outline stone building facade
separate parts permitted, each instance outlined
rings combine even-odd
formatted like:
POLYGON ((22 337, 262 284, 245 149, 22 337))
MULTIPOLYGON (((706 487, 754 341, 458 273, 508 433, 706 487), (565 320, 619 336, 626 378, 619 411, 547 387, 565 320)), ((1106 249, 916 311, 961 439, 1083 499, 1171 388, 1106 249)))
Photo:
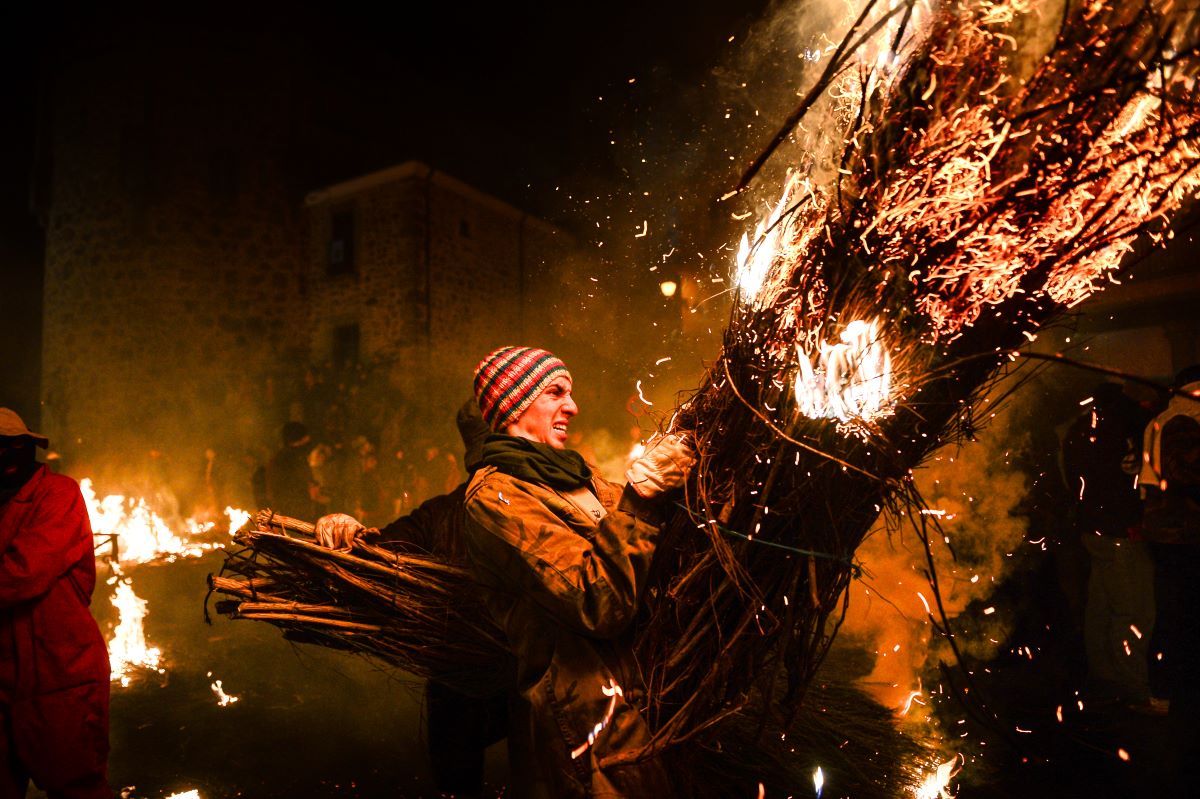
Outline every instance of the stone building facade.
POLYGON ((287 98, 281 73, 261 73, 249 80, 237 58, 209 60, 206 89, 189 82, 195 55, 183 47, 172 56, 156 53, 156 70, 145 69, 145 53, 136 48, 82 54, 62 67, 54 82, 41 147, 48 162, 37 201, 45 227, 43 381, 44 426, 61 448, 92 463, 117 453, 171 450, 175 441, 203 447, 207 439, 246 437, 261 424, 262 375, 269 375, 280 358, 303 347, 303 213, 289 182, 287 98))
POLYGON ((307 130, 314 100, 298 103, 295 53, 264 53, 255 41, 199 51, 146 39, 81 52, 59 68, 47 97, 41 142, 43 164, 34 199, 46 231, 41 425, 83 475, 119 462, 132 472, 144 471, 147 452, 156 451, 180 473, 200 472, 205 447, 261 456, 277 445, 279 424, 298 415, 293 388, 309 364, 380 365, 392 392, 382 401, 406 405, 406 421, 417 424, 438 414, 437 437, 453 442, 453 407, 469 393, 470 368, 486 349, 522 339, 530 275, 571 250, 570 238, 519 210, 426 165, 410 162, 308 193, 342 151, 307 130), (331 261, 335 237, 342 261, 331 261))
POLYGON ((572 247, 569 235, 424 163, 409 162, 311 193, 307 198, 308 227, 309 343, 314 359, 337 366, 351 358, 386 365, 392 386, 424 411, 443 406, 448 397, 469 397, 471 372, 481 356, 496 346, 526 340, 527 333, 544 340, 549 326, 530 314, 534 285, 546 271, 567 257, 572 247))

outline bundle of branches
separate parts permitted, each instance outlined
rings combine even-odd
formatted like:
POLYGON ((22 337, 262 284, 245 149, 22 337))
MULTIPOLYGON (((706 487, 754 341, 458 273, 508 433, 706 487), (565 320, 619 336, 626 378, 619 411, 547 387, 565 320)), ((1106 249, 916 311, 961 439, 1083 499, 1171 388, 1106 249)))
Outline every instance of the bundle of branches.
MULTIPOLYGON (((975 401, 1033 332, 1103 284, 1140 237, 1165 235, 1168 218, 1200 185, 1200 97, 1194 86, 1200 62, 1194 13, 1169 2, 1068 3, 1055 34, 1039 48, 1032 34, 1054 20, 1028 18, 1036 4, 1025 0, 968 0, 937 5, 868 2, 812 91, 766 153, 788 137, 792 126, 832 101, 834 121, 808 119, 810 129, 837 129, 829 173, 791 174, 780 201, 738 252, 738 295, 719 358, 696 393, 677 411, 672 427, 695 435, 700 461, 686 497, 662 537, 652 590, 639 625, 639 654, 648 686, 655 748, 696 738, 751 702, 784 720, 794 713, 840 622, 857 548, 883 508, 926 526, 910 474, 933 450, 969 431, 975 401)), ((931 621, 946 629, 933 568, 931 621)))
POLYGON ((881 706, 854 683, 855 673, 846 669, 845 659, 831 657, 818 673, 795 720, 786 727, 766 726, 753 712, 743 711, 726 718, 716 727, 712 742, 684 748, 676 754, 679 773, 689 774, 697 799, 708 797, 750 796, 759 783, 769 796, 806 795, 810 786, 824 784, 835 796, 851 796, 857 799, 892 799, 912 793, 926 781, 931 766, 936 764, 935 754, 924 744, 897 729, 892 710, 881 706))
POLYGON ((400 551, 357 540, 351 553, 330 550, 312 541, 313 525, 264 510, 257 513, 255 528, 239 531, 234 538, 244 549, 228 552, 220 574, 209 576, 210 590, 235 598, 217 602, 216 611, 232 618, 262 620, 282 629, 288 639, 363 653, 421 677, 435 679, 468 695, 484 696, 508 689, 513 671, 501 632, 495 627, 467 568, 431 555, 400 551))

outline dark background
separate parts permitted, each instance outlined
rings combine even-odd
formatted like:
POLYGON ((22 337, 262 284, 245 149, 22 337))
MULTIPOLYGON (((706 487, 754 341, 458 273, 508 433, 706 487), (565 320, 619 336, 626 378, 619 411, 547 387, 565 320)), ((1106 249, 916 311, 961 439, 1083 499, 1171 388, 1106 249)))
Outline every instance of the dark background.
POLYGON ((35 208, 39 175, 50 168, 44 146, 46 109, 61 67, 131 30, 144 37, 176 37, 192 46, 243 40, 301 50, 322 90, 322 129, 308 132, 314 138, 295 174, 297 202, 308 190, 414 158, 451 172, 490 193, 568 227, 590 227, 577 211, 594 198, 588 216, 630 194, 631 162, 647 175, 666 161, 700 160, 714 187, 734 174, 729 162, 675 136, 676 131, 699 132, 705 119, 720 120, 717 108, 703 108, 684 99, 715 87, 714 68, 742 43, 736 38, 763 16, 766 2, 670 1, 651 4, 616 2, 600 6, 556 3, 504 4, 329 4, 317 7, 281 3, 111 4, 10 4, 3 13, 0 66, 4 114, 0 132, 0 337, 0 405, 14 407, 35 427, 38 417, 42 235, 35 208))

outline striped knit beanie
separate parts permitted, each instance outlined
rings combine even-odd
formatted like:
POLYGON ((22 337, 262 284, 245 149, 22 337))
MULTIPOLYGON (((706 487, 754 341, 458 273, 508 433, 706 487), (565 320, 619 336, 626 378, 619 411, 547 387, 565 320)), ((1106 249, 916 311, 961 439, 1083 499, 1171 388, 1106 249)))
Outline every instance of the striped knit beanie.
POLYGON ((560 376, 571 377, 564 363, 548 351, 527 347, 506 346, 496 350, 484 358, 476 368, 474 378, 474 392, 484 419, 494 431, 499 431, 517 420, 551 382, 560 376))

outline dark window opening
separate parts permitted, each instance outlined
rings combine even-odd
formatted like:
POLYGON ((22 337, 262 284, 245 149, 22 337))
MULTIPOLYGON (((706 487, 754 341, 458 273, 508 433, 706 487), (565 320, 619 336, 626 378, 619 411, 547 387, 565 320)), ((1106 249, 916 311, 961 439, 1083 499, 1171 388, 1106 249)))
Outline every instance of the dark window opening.
POLYGON ((360 352, 360 326, 356 323, 354 324, 342 325, 334 328, 332 346, 332 363, 337 370, 352 367, 359 362, 360 352))
POLYGON ((354 251, 354 216, 351 208, 333 212, 331 219, 331 235, 329 245, 327 274, 332 275, 353 274, 355 270, 354 251))

